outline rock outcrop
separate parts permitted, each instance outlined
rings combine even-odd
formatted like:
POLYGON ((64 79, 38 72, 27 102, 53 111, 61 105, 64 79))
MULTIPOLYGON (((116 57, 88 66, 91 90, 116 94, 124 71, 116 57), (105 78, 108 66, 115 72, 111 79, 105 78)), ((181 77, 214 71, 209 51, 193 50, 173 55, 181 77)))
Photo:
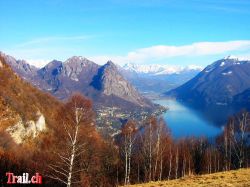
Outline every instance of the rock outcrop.
POLYGON ((35 121, 31 120, 26 122, 24 122, 20 117, 19 120, 16 124, 11 126, 6 129, 6 133, 7 131, 13 139, 15 143, 20 144, 24 142, 26 140, 31 138, 35 138, 42 132, 46 130, 46 126, 45 119, 44 115, 39 112, 37 114, 37 118, 39 118, 35 121))

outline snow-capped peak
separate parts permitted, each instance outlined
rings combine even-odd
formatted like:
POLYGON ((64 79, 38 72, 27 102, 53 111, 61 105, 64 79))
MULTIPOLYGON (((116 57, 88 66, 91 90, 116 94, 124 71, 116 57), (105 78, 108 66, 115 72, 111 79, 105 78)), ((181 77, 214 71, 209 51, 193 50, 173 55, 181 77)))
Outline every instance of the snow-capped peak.
POLYGON ((250 59, 248 59, 244 57, 238 57, 233 55, 229 55, 229 56, 222 58, 225 60, 230 60, 243 61, 250 61, 250 59))
POLYGON ((130 71, 137 72, 135 73, 148 74, 159 75, 180 73, 181 72, 191 70, 201 70, 202 68, 202 67, 194 65, 190 65, 185 67, 184 66, 170 65, 161 65, 157 64, 145 65, 141 65, 130 63, 128 63, 123 66, 123 69, 130 71))
POLYGON ((165 68, 163 66, 155 64, 151 65, 141 65, 130 63, 126 64, 123 67, 124 69, 137 72, 138 73, 156 73, 160 71, 163 71, 165 68))
POLYGON ((238 60, 238 57, 237 57, 233 55, 229 55, 223 58, 226 60, 229 59, 234 60, 238 60))

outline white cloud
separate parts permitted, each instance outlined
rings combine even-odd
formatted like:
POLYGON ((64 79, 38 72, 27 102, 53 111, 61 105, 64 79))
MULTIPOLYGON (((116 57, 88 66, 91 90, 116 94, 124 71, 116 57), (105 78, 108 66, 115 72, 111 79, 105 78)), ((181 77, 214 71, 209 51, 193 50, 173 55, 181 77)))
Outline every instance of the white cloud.
POLYGON ((160 60, 165 59, 177 57, 194 57, 201 56, 218 55, 222 55, 226 53, 232 53, 242 51, 250 51, 250 40, 241 40, 237 41, 217 42, 202 42, 194 43, 189 45, 177 46, 164 45, 150 46, 152 47, 138 49, 134 51, 128 52, 128 54, 123 56, 107 55, 90 57, 92 60, 102 64, 110 60, 111 60, 119 64, 124 64, 129 62, 140 63, 145 63, 156 60, 160 60))
MULTIPOLYGON (((189 60, 190 65, 194 59, 203 59, 208 57, 217 56, 218 58, 232 54, 239 56, 250 56, 250 40, 239 40, 237 41, 215 42, 200 42, 194 43, 187 45, 178 46, 164 45, 158 45, 145 48, 142 48, 131 51, 124 55, 105 55, 85 56, 95 62, 99 64, 103 64, 110 60, 118 64, 123 65, 127 63, 147 64, 160 63, 164 62, 164 63, 172 61, 174 59, 184 59, 186 64, 189 57, 191 57, 189 60)), ((44 45, 48 47, 43 46, 39 47, 27 47, 14 49, 4 51, 7 53, 13 55, 18 58, 27 59, 33 59, 29 62, 32 64, 39 67, 49 60, 46 59, 57 59, 63 61, 70 57, 74 55, 82 55, 82 49, 75 47, 61 48, 48 45, 44 45)), ((61 39, 67 40, 74 39, 76 40, 85 38, 83 36, 77 36, 73 37, 62 37, 50 38, 38 40, 34 40, 26 43, 25 46, 33 43, 37 43, 53 39, 61 39)), ((206 63, 212 63, 210 61, 206 63)))
POLYGON ((167 58, 181 56, 196 56, 211 55, 215 55, 236 50, 250 49, 250 40, 248 41, 240 41, 218 42, 206 42, 194 43, 190 45, 178 46, 169 46, 165 45, 153 46, 152 47, 139 49, 133 52, 128 53, 128 59, 135 59, 142 60, 150 58, 167 58))

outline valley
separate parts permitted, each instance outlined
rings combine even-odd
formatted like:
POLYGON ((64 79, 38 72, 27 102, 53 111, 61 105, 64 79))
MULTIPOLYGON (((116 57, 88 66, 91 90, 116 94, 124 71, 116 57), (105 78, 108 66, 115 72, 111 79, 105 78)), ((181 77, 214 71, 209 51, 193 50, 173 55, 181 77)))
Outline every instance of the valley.
POLYGON ((0 123, 0 186, 89 187, 116 187, 121 186, 142 187, 175 186, 208 187, 227 186, 250 187, 250 174, 250 28, 249 20, 250 0, 188 0, 154 0, 93 0, 89 1, 47 0, 0 0, 0 123))
MULTIPOLYGON (((140 126, 151 116, 165 116, 166 121, 170 126, 173 131, 186 132, 185 127, 186 120, 190 119, 189 124, 196 124, 206 132, 217 132, 212 128, 220 129, 225 125, 229 117, 239 112, 241 109, 248 108, 248 92, 246 88, 250 87, 247 70, 248 66, 248 61, 242 61, 232 57, 226 57, 213 63, 205 68, 201 71, 200 67, 171 67, 157 65, 153 66, 143 66, 132 64, 126 64, 122 67, 117 65, 110 61, 101 66, 83 57, 77 56, 72 57, 63 62, 55 60, 51 62, 44 67, 39 69, 30 65, 24 60, 16 60, 14 57, 1 53, 7 62, 17 74, 38 88, 53 95, 61 100, 66 100, 73 93, 81 93, 93 100, 96 113, 96 121, 98 129, 104 134, 115 135, 120 132, 120 128, 129 118, 138 121, 140 126), (181 115, 196 113, 198 118, 190 116, 181 122, 177 122, 177 116, 171 117, 172 112, 174 105, 166 104, 164 100, 174 101, 176 99, 183 104, 187 111, 181 115), (206 124, 212 130, 205 130, 201 124, 206 124), (229 75, 225 75, 225 71, 233 72, 229 75), (218 85, 227 85, 226 89, 218 85), (214 92, 216 88, 216 94, 209 94, 214 92), (237 73, 237 79, 233 77, 237 73), (162 88, 158 83, 164 85, 162 88), (206 88, 206 91, 201 90, 206 88), (163 100, 161 104, 160 100, 163 100)), ((193 132, 194 134, 185 134, 191 136, 197 134, 193 132)))
MULTIPOLYGON (((26 62, 17 60, 11 61, 9 56, 3 55, 1 59, 0 76, 2 77, 0 83, 0 122, 1 126, 0 133, 0 166, 4 172, 16 166, 15 173, 22 172, 24 168, 31 167, 33 171, 39 171, 45 178, 45 186, 63 186, 68 179, 71 167, 75 169, 79 169, 79 173, 73 173, 74 177, 71 181, 92 186, 111 186, 123 184, 130 184, 167 179, 176 179, 181 180, 192 173, 196 177, 186 179, 195 185, 197 175, 217 172, 248 167, 250 157, 244 156, 249 154, 249 113, 245 111, 235 114, 228 121, 226 114, 220 108, 218 113, 213 109, 216 114, 224 115, 225 121, 219 124, 209 120, 211 112, 206 117, 202 110, 195 110, 191 106, 172 98, 168 95, 152 92, 147 94, 147 98, 141 93, 119 73, 117 66, 111 60, 102 66, 98 66, 84 58, 74 57, 64 63, 55 61, 39 70, 31 68, 26 62), (87 76, 83 73, 89 68, 87 64, 96 67, 95 73, 87 76), (29 155, 24 157, 23 151, 28 151, 29 155), (69 161, 74 157, 73 164, 69 161), (83 179, 82 175, 89 176, 83 179), (17 166, 22 161, 23 165, 17 166), (100 177, 95 175, 100 172, 100 177), (17 159, 16 163, 11 159, 17 159), (241 134, 240 139, 237 134, 241 134)), ((245 98, 248 93, 247 89, 238 99, 245 98)), ((187 82, 192 82, 198 78, 195 77, 187 82)), ((163 182, 159 182, 161 186, 166 184, 163 182)), ((216 177, 215 184, 219 182, 216 177)), ((158 185, 157 181, 152 185, 158 185)))
POLYGON ((126 123, 128 119, 138 121, 138 128, 144 124, 148 119, 151 116, 159 116, 166 112, 168 108, 160 105, 158 109, 153 112, 145 111, 144 110, 132 112, 128 110, 126 111, 116 107, 102 107, 99 109, 97 109, 97 113, 96 122, 98 125, 98 129, 100 129, 100 132, 106 133, 112 136, 112 137, 120 133, 121 132, 120 130, 122 126, 122 124, 126 123))

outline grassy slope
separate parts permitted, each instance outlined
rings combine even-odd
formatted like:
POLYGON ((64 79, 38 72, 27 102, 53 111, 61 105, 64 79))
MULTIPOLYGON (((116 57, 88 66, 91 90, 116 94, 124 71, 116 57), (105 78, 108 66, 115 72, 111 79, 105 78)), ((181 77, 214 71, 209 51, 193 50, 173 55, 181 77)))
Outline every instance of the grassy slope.
POLYGON ((175 180, 156 182, 152 182, 144 184, 133 185, 130 187, 165 187, 163 186, 170 187, 184 187, 188 186, 193 187, 250 187, 250 169, 243 169, 239 170, 235 170, 227 172, 221 172, 217 173, 198 176, 185 177, 185 178, 175 180))

